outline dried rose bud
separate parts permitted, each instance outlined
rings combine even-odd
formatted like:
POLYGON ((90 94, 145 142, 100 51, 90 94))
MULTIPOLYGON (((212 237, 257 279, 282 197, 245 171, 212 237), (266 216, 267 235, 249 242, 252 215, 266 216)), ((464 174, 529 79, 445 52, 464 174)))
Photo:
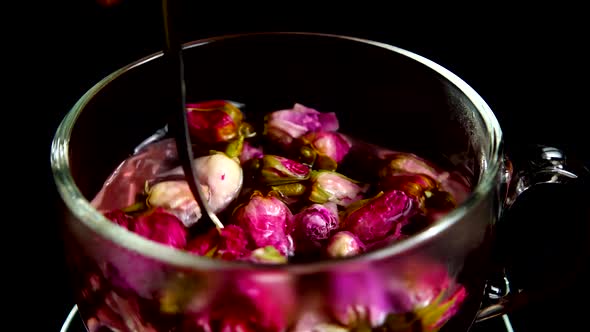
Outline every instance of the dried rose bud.
POLYGON ((342 161, 349 151, 352 145, 350 141, 347 140, 345 136, 337 132, 318 131, 320 132, 311 132, 300 138, 304 144, 310 144, 315 151, 317 152, 318 156, 329 158, 336 164, 342 161))
POLYGON ((331 232, 337 228, 339 223, 336 205, 333 203, 326 203, 325 205, 317 204, 313 204, 303 209, 293 217, 295 230, 293 236, 296 246, 297 252, 307 251, 321 248, 321 242, 328 239, 331 232))
POLYGON ((211 325, 211 318, 209 312, 204 312, 206 313, 201 313, 193 315, 186 315, 182 322, 180 327, 180 331, 191 331, 208 332, 212 332, 214 331, 211 325))
POLYGON ((437 184, 436 181, 427 175, 423 174, 404 173, 402 174, 395 174, 384 177, 382 177, 379 183, 379 188, 384 191, 389 190, 401 190, 411 195, 418 197, 423 196, 425 191, 431 191, 437 188, 437 184))
POLYGON ((240 317, 225 317, 219 325, 219 332, 257 332, 256 328, 250 327, 251 323, 247 319, 240 317))
POLYGON ((446 267, 442 264, 417 260, 413 260, 405 263, 399 267, 401 271, 405 271, 403 274, 391 277, 388 283, 388 290, 392 303, 395 307, 397 312, 409 312, 434 303, 440 296, 453 282, 449 275, 446 267))
MULTIPOLYGON (((207 198, 207 202, 215 214, 227 207, 239 194, 243 181, 243 173, 239 163, 222 153, 217 153, 197 158, 193 162, 197 178, 207 198)), ((148 191, 148 204, 152 206, 163 207, 179 217, 185 226, 189 227, 197 222, 201 216, 201 211, 186 181, 165 181, 152 186, 148 191)), ((178 167, 162 175, 163 176, 179 175, 184 176, 182 168, 178 167)))
POLYGON ((187 118, 190 134, 201 142, 211 143, 226 142, 237 137, 239 128, 243 118, 241 111, 235 106, 227 101, 219 100, 189 104, 186 105, 187 111, 187 118))
MULTIPOLYGON (((190 227, 200 219, 202 215, 200 208, 193 195, 186 181, 165 181, 156 184, 149 189, 147 202, 150 206, 157 207, 162 207, 179 218, 186 227, 190 227)), ((206 187, 202 186, 202 189, 206 192, 206 187)))
POLYGON ((335 113, 321 113, 314 109, 306 107, 300 104, 295 104, 292 109, 279 110, 268 114, 265 120, 265 132, 271 140, 283 146, 288 146, 292 143, 293 139, 296 139, 309 132, 322 130, 325 131, 334 131, 338 130, 339 126, 335 113))
POLYGON ((386 292, 386 281, 380 273, 376 271, 370 266, 366 266, 364 269, 353 272, 335 272, 330 276, 329 289, 329 307, 332 315, 338 323, 350 328, 360 327, 361 326, 367 328, 376 327, 382 324, 390 311, 393 309, 386 292))
POLYGON ((393 190, 381 194, 370 200, 365 204, 348 214, 344 219, 343 228, 357 235, 364 244, 382 239, 390 233, 398 228, 400 223, 403 225, 414 212, 416 203, 408 195, 401 191, 393 190))
POLYGON ((311 177, 312 181, 311 191, 309 199, 315 203, 319 203, 332 202, 345 207, 361 199, 363 194, 368 190, 368 185, 360 185, 355 181, 339 173, 330 171, 325 171, 321 171, 313 172, 311 177))
POLYGON ((445 191, 440 191, 436 191, 428 192, 426 196, 425 204, 427 209, 431 209, 434 211, 448 211, 456 206, 455 198, 449 193, 445 191))
POLYGON ((279 185, 273 186, 271 186, 271 189, 277 193, 282 197, 295 197, 303 195, 306 191, 306 189, 307 189, 305 185, 301 183, 290 183, 286 184, 279 185))
POLYGON ((467 296, 467 290, 461 285, 447 300, 440 304, 437 311, 443 314, 439 315, 441 316, 429 317, 430 321, 426 322, 427 324, 433 321, 435 322, 428 327, 432 329, 439 328, 457 313, 464 301, 467 296))
POLYGON ((220 239, 216 255, 218 257, 225 260, 236 260, 241 258, 250 254, 248 247, 248 239, 243 229, 236 225, 228 225, 220 230, 220 239))
MULTIPOLYGON (((462 175, 457 172, 450 173, 446 171, 439 169, 431 163, 413 154, 396 152, 385 156, 384 157, 387 162, 386 166, 379 171, 380 181, 384 186, 384 191, 387 188, 395 189, 395 176, 408 176, 413 175, 418 176, 422 176, 422 180, 415 179, 411 181, 423 188, 433 188, 431 189, 425 189, 424 192, 438 190, 450 193, 450 201, 454 202, 453 206, 460 203, 466 199, 470 191, 470 185, 468 180, 462 175)), ((408 190, 413 191, 420 190, 417 188, 408 190)))
POLYGON ((467 294, 465 288, 452 280, 445 266, 437 263, 427 263, 414 260, 407 265, 399 267, 407 273, 400 277, 389 279, 387 286, 387 290, 393 309, 386 319, 385 326, 392 330, 401 330, 405 327, 416 326, 425 331, 437 330, 459 309, 467 294), (405 315, 409 312, 413 312, 411 316, 405 315))
POLYGON ((438 184, 437 182, 427 175, 423 174, 405 173, 401 173, 397 174, 390 174, 381 178, 378 186, 382 191, 399 190, 404 192, 413 198, 423 207, 425 199, 431 196, 433 191, 437 190, 438 184))
POLYGON ((440 175, 436 168, 425 160, 413 154, 407 153, 396 153, 387 158, 387 164, 384 168, 380 170, 379 174, 382 178, 390 176, 388 175, 401 174, 406 174, 410 173, 417 174, 423 174, 428 176, 433 179, 437 179, 440 175))
POLYGON ((281 254, 291 256, 294 250, 292 238, 286 231, 291 228, 291 222, 292 214, 287 206, 279 199, 271 195, 267 196, 263 196, 260 192, 255 192, 247 203, 243 204, 237 208, 233 215, 234 223, 244 229, 254 247, 258 248, 271 245, 275 247, 281 254))
POLYGON ((213 228, 206 233, 199 235, 192 239, 186 246, 186 250, 201 256, 205 256, 224 259, 225 260, 237 260, 243 257, 250 255, 250 251, 248 248, 248 240, 242 228, 236 225, 228 225, 221 229, 213 228))
POLYGON ((133 225, 134 219, 133 217, 128 215, 124 212, 122 210, 118 209, 119 210, 115 210, 105 213, 104 215, 106 218, 119 225, 125 228, 130 229, 131 229, 132 225, 133 225))
POLYGON ((156 208, 156 209, 138 217, 137 218, 134 224, 133 231, 138 234, 151 240, 170 246, 178 248, 184 248, 186 244, 187 231, 180 220, 175 216, 160 208, 156 208))
POLYGON ((251 255, 248 260, 258 263, 275 264, 282 264, 287 263, 287 257, 283 255, 273 246, 268 246, 256 249, 252 251, 251 255))
POLYGON ((306 306, 298 316, 296 319, 296 325, 293 327, 291 332, 351 332, 351 329, 333 323, 333 321, 322 308, 306 306))
POLYGON ((275 155, 264 155, 261 164, 261 170, 260 170, 262 179, 266 184, 275 185, 295 182, 304 180, 310 177, 310 167, 293 160, 275 155))
MULTIPOLYGON (((296 304, 297 294, 295 293, 296 287, 292 275, 280 272, 264 272, 260 273, 254 273, 244 276, 243 274, 237 277, 235 281, 235 291, 248 300, 249 305, 247 310, 254 314, 247 317, 253 319, 258 328, 254 331, 286 331, 291 322, 297 308, 296 304)), ((245 308, 239 308, 240 312, 245 308)))
POLYGON ((201 234, 197 236, 188 242, 185 248, 188 251, 201 256, 205 256, 212 257, 216 251, 219 245, 220 239, 220 231, 216 228, 211 228, 207 233, 201 234))
POLYGON ((244 141, 243 146, 241 152, 239 156, 240 163, 243 164, 252 159, 259 159, 263 157, 264 156, 262 147, 258 147, 254 146, 247 141, 244 141))
POLYGON ((207 305, 207 310, 196 314, 193 319, 189 319, 185 331, 210 331, 199 327, 211 328, 211 331, 243 332, 256 331, 286 331, 291 326, 297 308, 294 279, 289 274, 272 272, 238 271, 234 272, 228 271, 220 276, 223 285, 207 305))
POLYGON ((117 331, 134 331, 157 332, 156 328, 148 321, 148 317, 142 312, 140 304, 140 298, 135 295, 131 295, 121 296, 114 291, 110 291, 105 294, 95 310, 94 317, 89 318, 85 323, 89 331, 102 331, 106 330, 117 331))
MULTIPOLYGON (((315 326, 309 331, 311 332, 351 332, 351 329, 334 324, 323 323, 315 326)), ((362 332, 356 328, 355 328, 355 332, 357 331, 362 332)))
POLYGON ((364 251, 364 247, 363 243, 359 240, 357 236, 350 232, 346 231, 339 231, 332 236, 329 241, 326 247, 326 252, 329 257, 335 258, 348 257, 358 255, 364 251))
POLYGON ((206 185, 210 194, 208 201, 213 211, 217 213, 226 208, 229 204, 238 194, 241 188, 243 181, 243 173, 239 163, 232 159, 221 153, 217 153, 212 155, 198 158, 194 160, 194 167, 196 171, 198 180, 201 184, 206 185))

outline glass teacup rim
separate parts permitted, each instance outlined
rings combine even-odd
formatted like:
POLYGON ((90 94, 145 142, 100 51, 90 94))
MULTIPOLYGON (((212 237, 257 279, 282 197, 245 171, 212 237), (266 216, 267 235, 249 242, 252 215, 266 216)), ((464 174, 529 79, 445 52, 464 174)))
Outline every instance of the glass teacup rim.
POLYGON ((468 84, 452 72, 431 60, 407 50, 381 42, 350 36, 308 32, 258 32, 217 36, 193 41, 183 44, 183 50, 215 42, 243 37, 250 37, 258 35, 300 35, 312 38, 336 38, 376 46, 405 56, 435 71, 457 87, 473 104, 482 118, 489 136, 491 148, 487 159, 483 160, 482 171, 479 182, 464 202, 441 218, 432 226, 408 238, 385 247, 352 257, 322 260, 306 263, 284 264, 261 264, 239 261, 226 261, 199 256, 149 240, 111 222, 90 204, 76 185, 69 168, 69 144, 70 136, 77 119, 87 104, 97 93, 111 82, 130 70, 162 56, 162 52, 157 52, 129 64, 113 72, 98 82, 81 97, 66 115, 57 129, 52 142, 50 159, 55 183, 62 199, 71 213, 93 231, 122 247, 158 261, 188 269, 213 270, 245 269, 287 271, 294 273, 305 273, 334 268, 339 265, 371 262, 401 254, 426 243, 454 225, 459 220, 472 208, 478 205, 496 185, 501 159, 502 132, 497 119, 483 98, 468 84))

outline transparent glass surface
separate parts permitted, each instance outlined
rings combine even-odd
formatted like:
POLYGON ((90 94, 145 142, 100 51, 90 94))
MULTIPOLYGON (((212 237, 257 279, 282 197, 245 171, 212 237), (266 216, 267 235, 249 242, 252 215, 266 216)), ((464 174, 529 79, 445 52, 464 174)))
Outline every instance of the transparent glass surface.
MULTIPOLYGON (((85 94, 64 119, 55 136, 51 153, 55 181, 64 203, 63 223, 72 282, 81 316, 89 331, 205 331, 221 329, 219 321, 207 327, 200 323, 214 311, 224 310, 244 316, 254 331, 326 331, 326 325, 306 323, 306 319, 338 321, 329 309, 342 298, 348 303, 338 320, 369 321, 374 327, 387 321, 388 331, 403 331, 419 324, 423 331, 466 331, 472 324, 482 298, 494 225, 499 212, 501 133, 498 123, 482 98, 459 78, 438 65, 413 53, 387 45, 348 37, 312 34, 273 33, 228 36, 187 43, 184 53, 188 101, 223 99, 237 101, 246 105, 244 112, 250 118, 262 118, 265 112, 289 107, 296 103, 312 106, 322 112, 336 112, 343 133, 392 150, 411 152, 459 172, 472 183, 474 189, 466 200, 431 227, 393 245, 352 258, 282 266, 268 266, 212 260, 151 242, 108 221, 89 204, 107 178, 141 141, 164 126, 169 110, 161 92, 162 63, 160 54, 149 56, 110 75, 85 94), (443 274, 444 286, 428 301, 415 301, 410 309, 397 302, 402 297, 420 298, 425 290, 414 286, 443 274), (246 301, 240 292, 251 295, 246 301)), ((364 331, 359 327, 333 331, 364 331)))

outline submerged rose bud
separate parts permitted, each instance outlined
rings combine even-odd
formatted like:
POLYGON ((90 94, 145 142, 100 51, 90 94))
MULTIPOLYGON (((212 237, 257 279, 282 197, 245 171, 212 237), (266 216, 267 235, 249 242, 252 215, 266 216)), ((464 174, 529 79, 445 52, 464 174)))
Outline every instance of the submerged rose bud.
POLYGON ((382 178, 379 184, 379 188, 383 190, 401 190, 411 195, 418 197, 424 195, 424 191, 433 191, 437 186, 436 181, 427 175, 421 174, 403 173, 405 174, 398 174, 387 176, 382 178))
POLYGON ((250 314, 246 315, 256 327, 253 331, 286 331, 291 322, 292 318, 295 313, 297 296, 295 292, 295 288, 294 279, 289 274, 268 272, 270 273, 258 273, 245 276, 241 275, 234 280, 236 284, 232 291, 238 296, 247 301, 233 300, 231 296, 226 299, 229 301, 245 304, 245 307, 238 307, 234 306, 233 310, 236 310, 250 314))
POLYGON ((210 194, 208 202, 215 213, 219 212, 229 205, 239 193, 243 182, 243 173, 239 163, 232 159, 221 153, 217 153, 212 155, 198 158, 194 160, 194 167, 196 171, 199 182, 207 186, 210 194))
POLYGON ((361 327, 376 327, 380 325, 384 322, 387 315, 393 308, 389 302, 388 295, 384 290, 386 286, 386 280, 369 266, 368 266, 357 272, 336 272, 331 275, 329 285, 329 305, 332 316, 336 319, 338 323, 350 328, 361 327))
POLYGON ((256 248, 272 245, 283 255, 292 255, 294 251, 292 237, 286 232, 290 229, 292 214, 287 206, 282 201, 275 197, 271 196, 264 196, 259 192, 255 192, 248 202, 238 207, 233 216, 235 224, 243 228, 250 240, 256 248))
POLYGON ((301 139, 305 144, 310 144, 320 157, 330 158, 335 163, 340 163, 349 151, 352 145, 346 138, 345 136, 337 132, 319 131, 321 132, 311 132, 303 136, 301 139))
POLYGON ((186 227, 189 227, 197 222, 201 218, 202 214, 200 208, 193 195, 186 181, 165 181, 156 184, 149 189, 147 202, 150 206, 161 207, 178 217, 186 227))
POLYGON ((318 203, 332 202, 345 207, 361 199, 363 194, 368 190, 368 185, 360 185, 355 181, 339 173, 327 171, 312 172, 312 185, 309 199, 313 202, 318 203))
POLYGON ((287 263, 287 257, 282 255, 274 246, 265 246, 267 247, 260 248, 253 250, 249 259, 250 261, 258 263, 275 264, 282 264, 287 263))
POLYGON ((451 196, 455 204, 459 204, 465 200, 469 194, 471 186, 470 182, 466 176, 457 171, 452 172, 448 172, 437 167, 428 161, 413 154, 407 153, 391 152, 382 156, 387 163, 385 167, 381 168, 379 174, 381 179, 386 179, 393 175, 404 175, 413 174, 426 176, 435 181, 436 187, 441 191, 448 192, 451 196))
POLYGON ((243 164, 252 159, 258 159, 263 157, 263 151, 262 147, 258 147, 254 146, 250 143, 248 141, 244 141, 243 145, 242 150, 239 156, 240 163, 243 164))
POLYGON ((105 213, 104 215, 106 218, 119 225, 125 228, 129 229, 133 226, 134 219, 133 217, 128 215, 124 212, 123 211, 118 209, 119 210, 115 210, 105 213))
POLYGON ((414 212, 415 201, 402 191, 395 190, 389 191, 377 196, 355 210, 349 213, 345 218, 343 228, 357 235, 362 242, 366 243, 382 239, 405 223, 414 212))
POLYGON ((157 332, 156 328, 150 323, 149 318, 142 312, 140 304, 140 297, 133 295, 122 296, 113 291, 108 291, 94 309, 93 317, 88 318, 85 324, 89 331, 134 331, 157 332))
POLYGON ((351 332, 351 329, 333 323, 333 321, 321 308, 317 308, 306 306, 298 316, 296 319, 296 324, 290 332, 351 332))
POLYGON ((227 271, 219 276, 223 285, 208 304, 207 309, 204 313, 199 313, 188 322, 186 331, 209 331, 206 329, 202 330, 197 327, 210 327, 212 331, 241 332, 286 331, 292 323, 297 308, 296 303, 295 285, 292 276, 283 273, 244 271, 227 271))
POLYGON ((378 185, 380 189, 384 191, 395 190, 399 190, 404 192, 419 202, 421 207, 423 206, 425 199, 431 196, 433 191, 437 189, 438 185, 437 182, 427 175, 423 174, 402 173, 398 174, 392 174, 382 177, 378 185))
POLYGON ((467 291, 462 285, 448 299, 439 305, 435 313, 440 313, 440 316, 431 315, 429 320, 425 322, 429 325, 428 328, 434 329, 439 328, 457 313, 464 301, 467 296, 467 291))
POLYGON ((187 118, 190 134, 201 142, 211 143, 226 142, 238 136, 239 127, 243 118, 241 111, 235 106, 227 101, 219 100, 200 103, 187 104, 187 118))
POLYGON ((266 117, 265 132, 273 141, 287 147, 292 143, 293 139, 296 139, 309 132, 316 131, 334 131, 338 130, 339 126, 335 113, 321 113, 314 109, 306 107, 300 104, 295 104, 293 108, 272 112, 266 117))
POLYGON ((138 234, 151 240, 170 246, 183 249, 186 244, 187 231, 178 218, 161 208, 159 208, 138 217, 134 224, 133 231, 138 234))
POLYGON ((339 223, 336 205, 332 203, 327 203, 326 205, 314 204, 304 209, 293 217, 295 230, 293 234, 294 240, 296 244, 296 248, 298 252, 316 249, 320 249, 321 245, 321 241, 328 239, 331 232, 337 228, 339 223))
POLYGON ((279 185, 273 186, 271 186, 272 190, 278 193, 282 197, 295 197, 303 195, 307 189, 305 185, 301 183, 290 183, 286 184, 279 185))
POLYGON ((425 160, 413 154, 407 153, 396 153, 388 157, 387 165, 381 170, 379 175, 383 178, 397 174, 423 174, 428 176, 433 179, 437 179, 440 175, 436 168, 425 160))
MULTIPOLYGON (((196 158, 193 163, 197 178, 210 206, 214 213, 218 213, 227 207, 239 194, 243 181, 243 173, 239 163, 222 153, 216 153, 211 155, 196 158)), ((201 216, 201 211, 186 181, 163 181, 149 188, 148 205, 165 208, 179 217, 185 226, 189 227, 197 222, 201 216)), ((164 176, 184 175, 183 169, 179 167, 162 175, 164 176)))
POLYGON ((228 225, 221 229, 213 228, 206 233, 199 235, 190 241, 186 246, 186 250, 201 256, 205 256, 224 259, 225 260, 237 260, 249 255, 250 251, 248 248, 248 240, 243 229, 236 225, 228 225))
POLYGON ((220 332, 257 332, 257 330, 250 326, 250 322, 247 319, 235 317, 227 317, 220 322, 219 329, 220 332))
POLYGON ((248 247, 248 239, 243 229, 236 225, 228 225, 220 230, 220 239, 216 255, 222 259, 227 260, 237 260, 250 254, 248 247))
POLYGON ((403 313, 413 311, 434 303, 447 288, 449 288, 453 282, 449 275, 446 267, 442 264, 415 259, 400 266, 399 269, 405 272, 391 277, 388 283, 388 291, 390 295, 391 301, 397 312, 403 313))
MULTIPOLYGON (((312 332, 350 332, 352 331, 348 328, 343 327, 335 324, 328 324, 322 323, 324 324, 319 324, 313 327, 311 331, 312 332)), ((361 330, 354 329, 356 330, 354 331, 358 331, 360 332, 361 330)), ((367 331, 368 332, 371 330, 367 331)))
POLYGON ((188 242, 185 248, 188 251, 201 256, 205 256, 212 257, 216 251, 219 245, 220 239, 220 234, 218 228, 211 228, 207 233, 201 234, 197 236, 188 242))
POLYGON ((275 155, 266 155, 262 158, 261 169, 261 177, 264 182, 271 185, 275 185, 300 181, 307 179, 310 174, 310 167, 290 159, 275 155))
POLYGON ((335 258, 348 257, 357 255, 364 251, 364 247, 363 243, 359 240, 357 236, 350 232, 346 231, 339 231, 331 237, 326 247, 326 252, 329 257, 335 258))

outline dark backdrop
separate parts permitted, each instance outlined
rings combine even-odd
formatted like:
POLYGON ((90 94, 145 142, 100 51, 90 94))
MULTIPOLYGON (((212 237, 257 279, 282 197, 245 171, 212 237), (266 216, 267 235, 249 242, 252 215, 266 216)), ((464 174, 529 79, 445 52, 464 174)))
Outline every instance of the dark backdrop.
MULTIPOLYGON (((351 4, 320 8, 318 4, 291 3, 264 7, 241 4, 240 8, 220 2, 214 8, 193 2, 187 7, 183 37, 184 41, 226 33, 253 31, 309 31, 347 34, 390 43, 427 57, 454 72, 479 92, 499 118, 509 145, 540 143, 561 147, 581 160, 589 160, 588 126, 584 116, 588 112, 584 33, 585 28, 576 8, 543 9, 490 8, 426 12, 425 8, 403 9, 393 3, 387 5, 351 4)), ((14 196, 26 212, 18 222, 20 234, 27 234, 30 250, 9 255, 22 272, 12 288, 18 290, 25 307, 17 307, 36 319, 24 322, 40 331, 57 331, 73 302, 66 278, 55 202, 58 198, 51 177, 49 166, 50 139, 61 118, 84 92, 108 73, 141 57, 160 50, 163 43, 159 1, 125 1, 117 6, 105 8, 90 0, 55 2, 38 1, 20 9, 18 18, 8 31, 17 39, 5 49, 15 51, 6 69, 17 74, 9 92, 18 98, 19 107, 10 114, 30 126, 33 137, 13 140, 20 156, 29 157, 31 170, 26 177, 37 198, 34 204, 22 197, 32 197, 25 191, 14 196), (22 145, 27 141, 33 149, 22 155, 22 145)), ((584 188, 559 194, 560 198, 540 200, 533 194, 526 212, 521 212, 520 218, 535 222, 535 233, 521 227, 510 250, 519 248, 525 255, 514 254, 516 269, 521 280, 543 284, 552 282, 540 276, 539 271, 562 269, 564 257, 577 253, 587 254, 587 247, 577 247, 560 253, 571 232, 585 232, 588 228, 574 228, 575 220, 587 223, 587 214, 573 213, 577 206, 587 206, 587 201, 579 199, 588 191, 584 188), (535 249, 538 244, 555 243, 543 252, 535 249), (565 208, 550 208, 557 203, 567 204, 565 208)), ((562 292, 513 315, 515 331, 539 331, 543 328, 580 324, 582 312, 589 308, 583 280, 588 278, 587 269, 580 268, 562 292), (582 305, 572 306, 568 301, 581 296, 582 305)))

